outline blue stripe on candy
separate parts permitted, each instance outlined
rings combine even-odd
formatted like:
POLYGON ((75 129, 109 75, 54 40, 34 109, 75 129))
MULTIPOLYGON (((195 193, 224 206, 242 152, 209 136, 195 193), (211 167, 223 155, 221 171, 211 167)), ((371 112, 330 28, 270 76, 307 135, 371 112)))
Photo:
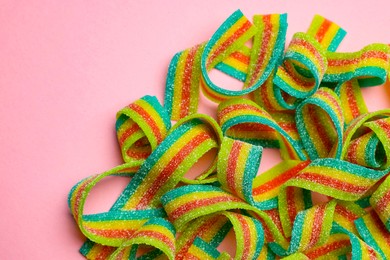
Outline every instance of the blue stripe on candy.
POLYGON ((203 123, 199 120, 195 119, 181 125, 177 128, 163 140, 163 141, 152 153, 145 161, 141 166, 139 170, 119 197, 112 207, 112 210, 117 210, 124 206, 129 198, 143 181, 144 181, 145 177, 148 173, 155 165, 166 151, 174 143, 183 135, 197 125, 203 123))
POLYGON ((356 228, 360 235, 366 243, 379 252, 383 258, 384 259, 386 259, 386 257, 384 253, 373 237, 370 230, 369 230, 364 221, 363 218, 360 218, 354 221, 355 225, 356 228))
POLYGON ((336 34, 329 45, 327 50, 331 52, 337 51, 336 50, 346 35, 346 31, 344 29, 340 28, 336 34))
POLYGON ((170 63, 168 70, 166 81, 166 85, 164 103, 164 107, 167 111, 169 115, 172 115, 173 96, 174 92, 174 83, 176 72, 178 60, 179 60, 182 53, 183 52, 180 52, 175 54, 170 63))
POLYGON ((100 221, 123 220, 132 220, 145 219, 149 219, 152 217, 165 217, 166 215, 165 211, 162 209, 149 209, 145 210, 123 211, 111 211, 103 213, 86 215, 83 216, 85 222, 86 221, 95 221, 93 222, 100 221))

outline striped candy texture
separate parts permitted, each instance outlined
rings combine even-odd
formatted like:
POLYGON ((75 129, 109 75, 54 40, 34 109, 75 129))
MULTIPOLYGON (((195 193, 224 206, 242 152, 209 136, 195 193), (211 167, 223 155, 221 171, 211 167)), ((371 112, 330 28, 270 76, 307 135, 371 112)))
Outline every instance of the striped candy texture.
POLYGON ((68 204, 76 224, 86 239, 79 252, 88 259, 345 259, 386 259, 390 253, 390 109, 370 112, 365 104, 361 88, 379 85, 385 83, 390 64, 390 46, 378 43, 367 45, 357 52, 345 53, 336 52, 346 33, 340 26, 319 15, 315 16, 306 33, 296 33, 285 49, 287 25, 287 14, 254 15, 252 22, 238 10, 228 17, 207 41, 175 54, 169 64, 165 88, 164 107, 154 96, 145 96, 120 110, 116 117, 116 134, 124 163, 107 171, 83 179, 72 188, 68 197, 68 204), (93 188, 104 180, 117 176, 128 179, 128 184, 108 212, 85 214, 84 206, 93 188), (242 82, 242 90, 226 89, 211 80, 210 73, 213 68, 242 82), (263 172, 259 170, 265 148, 278 148, 283 161, 263 172), (218 104, 216 115, 218 122, 211 117, 197 113, 200 102, 200 89, 207 98, 218 104), (235 237, 235 255, 220 249, 232 231, 235 237), (203 170, 194 177, 189 177, 200 164, 203 170), (171 120, 178 121, 171 126, 171 120))

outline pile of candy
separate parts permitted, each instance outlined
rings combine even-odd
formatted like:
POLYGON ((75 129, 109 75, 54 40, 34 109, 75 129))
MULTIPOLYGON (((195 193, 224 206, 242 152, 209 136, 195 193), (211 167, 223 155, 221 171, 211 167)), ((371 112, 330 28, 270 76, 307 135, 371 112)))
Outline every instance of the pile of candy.
POLYGON ((385 44, 371 44, 354 53, 337 53, 336 49, 346 34, 338 25, 320 16, 315 16, 307 32, 295 34, 285 51, 287 14, 255 15, 252 23, 237 10, 219 27, 209 41, 178 53, 173 57, 168 70, 164 107, 152 96, 143 97, 118 112, 116 124, 117 136, 125 163, 106 172, 86 178, 74 186, 69 195, 69 206, 78 226, 87 239, 80 252, 89 259, 287 259, 386 259, 390 254, 390 166, 390 109, 368 112, 359 88, 384 84, 390 67, 390 46, 385 44), (87 215, 83 213, 85 201, 92 188, 106 176, 129 176, 129 184, 108 212, 87 215), (243 82, 242 90, 237 91, 225 89, 213 83, 208 74, 211 69, 216 69, 243 82), (257 175, 263 148, 280 148, 282 162, 266 172, 257 175), (199 89, 211 100, 218 103, 218 123, 208 115, 197 114, 199 89), (212 150, 218 152, 208 169, 192 180, 184 176, 198 160, 212 150), (218 247, 232 228, 236 238, 236 256, 219 251, 218 247), (313 196, 322 196, 321 202, 313 200, 313 196), (246 45, 247 41, 253 42, 251 48, 246 45), (172 127, 171 120, 178 121, 172 127))

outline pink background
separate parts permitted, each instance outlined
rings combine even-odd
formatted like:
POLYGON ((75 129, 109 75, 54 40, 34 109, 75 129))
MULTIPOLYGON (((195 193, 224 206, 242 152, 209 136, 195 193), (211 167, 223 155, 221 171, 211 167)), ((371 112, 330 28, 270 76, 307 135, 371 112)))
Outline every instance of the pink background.
MULTIPOLYGON (((207 39, 228 15, 239 8, 249 17, 256 13, 272 13, 289 12, 288 42, 294 32, 306 30, 314 14, 320 14, 340 24, 349 33, 340 47, 340 51, 355 51, 372 42, 390 43, 388 1, 302 1, 275 0, 271 1, 213 1, 209 0, 183 1, 55 1, 1 0, 0 5, 0 163, 1 167, 0 198, 1 213, 0 222, 0 259, 82 259, 78 252, 83 240, 70 214, 66 203, 68 191, 76 182, 85 177, 111 168, 121 163, 119 151, 114 132, 115 114, 117 110, 146 94, 156 95, 162 102, 167 67, 171 57, 176 52, 207 39)), ((121 179, 110 179, 97 187, 87 205, 87 213, 98 212, 108 209, 126 183, 121 179)), ((371 111, 390 106, 389 86, 363 90, 371 111)), ((266 154, 262 164, 263 169, 271 167, 278 159, 278 153, 271 151, 266 154)), ((202 111, 213 114, 212 105, 208 104, 202 111)))

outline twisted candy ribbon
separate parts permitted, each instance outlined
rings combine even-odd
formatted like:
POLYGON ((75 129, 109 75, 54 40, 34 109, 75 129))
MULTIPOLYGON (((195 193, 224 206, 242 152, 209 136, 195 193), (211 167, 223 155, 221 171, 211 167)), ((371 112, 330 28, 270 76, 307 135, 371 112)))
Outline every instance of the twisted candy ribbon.
POLYGON ((234 13, 224 22, 207 43, 196 46, 175 55, 170 63, 167 78, 164 104, 174 121, 197 111, 199 88, 200 84, 205 95, 213 101, 219 102, 231 97, 240 96, 247 94, 260 87, 270 74, 283 53, 287 23, 287 15, 256 15, 253 26, 239 10, 234 13), (214 68, 217 68, 244 80, 243 90, 235 91, 222 88, 214 84, 209 77, 208 71, 214 68), (249 50, 244 43, 253 37, 253 47, 249 50), (243 65, 248 62, 248 66, 243 65))
POLYGON ((255 15, 252 25, 240 11, 235 11, 219 28, 208 41, 178 53, 173 57, 168 70, 164 108, 153 96, 145 96, 117 112, 116 130, 119 146, 125 163, 101 174, 91 176, 77 183, 70 191, 68 203, 77 225, 87 240, 79 251, 89 259, 231 259, 230 254, 217 250, 231 229, 235 233, 236 241, 235 259, 345 259, 349 256, 353 259, 385 259, 390 253, 390 128, 390 109, 369 113, 359 88, 385 83, 390 64, 390 46, 382 44, 372 44, 355 53, 335 53, 346 32, 336 24, 320 16, 315 16, 307 32, 295 34, 284 54, 284 48, 287 25, 287 14, 255 15), (112 176, 129 177, 129 183, 108 212, 84 215, 84 206, 91 189, 105 178, 112 176), (284 161, 258 176, 263 147, 280 148, 284 161), (236 91, 224 89, 212 82, 208 74, 214 68, 243 82, 243 89, 236 91), (199 97, 199 85, 208 98, 218 103, 218 123, 209 116, 196 114, 199 97), (206 170, 193 179, 185 176, 200 158, 214 150, 217 154, 206 170), (237 98, 247 94, 252 100, 237 98), (172 128, 170 120, 179 120, 172 128), (251 39, 252 48, 244 44, 251 39))

